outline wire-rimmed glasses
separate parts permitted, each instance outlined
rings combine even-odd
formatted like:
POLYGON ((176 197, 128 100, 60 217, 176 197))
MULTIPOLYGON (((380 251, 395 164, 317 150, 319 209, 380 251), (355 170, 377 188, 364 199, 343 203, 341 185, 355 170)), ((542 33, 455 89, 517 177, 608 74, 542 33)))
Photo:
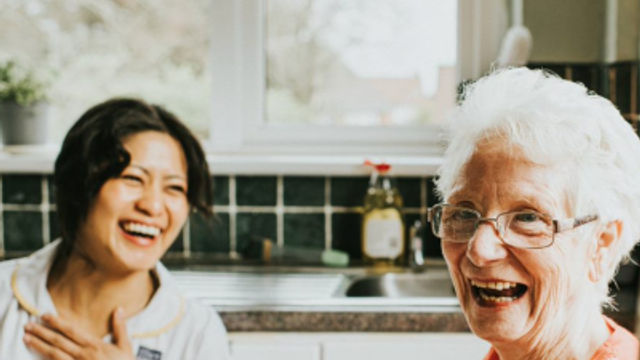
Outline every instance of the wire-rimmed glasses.
POLYGON ((482 217, 481 213, 473 209, 442 203, 428 209, 428 218, 434 235, 447 242, 466 243, 472 238, 479 225, 484 222, 494 222, 501 240, 506 244, 517 248, 534 249, 544 248, 552 245, 555 239, 555 234, 564 231, 572 229, 597 219, 597 214, 578 218, 564 219, 554 219, 549 215, 530 210, 511 211, 499 214, 494 218, 482 217))

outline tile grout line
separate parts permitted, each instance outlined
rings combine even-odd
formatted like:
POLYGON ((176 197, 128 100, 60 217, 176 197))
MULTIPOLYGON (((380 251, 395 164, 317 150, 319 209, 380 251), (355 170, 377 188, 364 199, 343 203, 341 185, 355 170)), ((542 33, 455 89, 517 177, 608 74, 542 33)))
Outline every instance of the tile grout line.
POLYGON ((573 79, 573 68, 569 65, 565 65, 564 74, 564 79, 572 81, 573 79))
POLYGON ((47 176, 43 175, 41 178, 41 190, 42 198, 41 203, 42 229, 41 228, 43 243, 44 245, 49 244, 51 240, 51 236, 49 231, 50 227, 49 220, 49 196, 47 176))
POLYGON ((229 255, 232 257, 237 255, 237 234, 236 229, 237 215, 238 209, 236 199, 236 178, 233 174, 228 177, 228 189, 229 203, 228 207, 229 219, 229 248, 230 250, 229 255))
POLYGON ((276 242, 279 247, 284 246, 284 209, 283 192, 284 194, 283 176, 278 174, 277 178, 276 197, 276 232, 277 230, 276 238, 276 242))
POLYGON ((617 88, 616 90, 617 82, 617 72, 616 67, 612 66, 608 69, 609 89, 609 99, 612 103, 616 104, 617 102, 617 88))
POLYGON ((191 254, 190 247, 190 229, 191 217, 194 213, 192 212, 190 215, 183 228, 183 255, 188 258, 191 254))
MULTIPOLYGON (((283 214, 320 214, 325 213, 325 206, 284 206, 282 209, 283 214)), ((266 214, 276 214, 279 208, 272 206, 234 206, 234 211, 241 212, 259 213, 266 214)), ((347 206, 329 206, 332 213, 362 213, 363 209, 362 206, 349 207, 347 206)), ((215 205, 213 208, 216 213, 219 212, 231 212, 231 206, 219 205, 215 205)), ((403 207, 403 212, 410 213, 420 213, 422 210, 420 206, 416 207, 403 207)))
POLYGON ((427 221, 427 216, 426 218, 428 206, 427 189, 427 179, 426 177, 422 177, 420 181, 420 220, 422 225, 425 226, 427 221))
POLYGON ((42 211, 42 205, 40 204, 3 204, 3 210, 14 211, 42 211))
POLYGON ((638 65, 634 63, 631 67, 630 86, 630 111, 633 115, 637 113, 637 94, 638 72, 638 65))
POLYGON ((3 190, 3 183, 4 177, 0 175, 0 216, 3 216, 0 220, 0 257, 4 258, 5 254, 4 235, 4 217, 3 198, 2 194, 3 190))
POLYGON ((325 250, 330 250, 332 247, 332 212, 330 200, 331 198, 331 191, 330 178, 327 176, 324 183, 324 213, 325 219, 324 223, 325 237, 325 250))

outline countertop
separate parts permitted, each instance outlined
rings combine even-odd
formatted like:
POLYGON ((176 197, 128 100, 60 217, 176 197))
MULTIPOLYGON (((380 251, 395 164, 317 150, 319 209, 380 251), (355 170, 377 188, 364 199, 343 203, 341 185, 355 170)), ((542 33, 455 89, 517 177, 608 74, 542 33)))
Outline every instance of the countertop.
MULTIPOLYGON (((344 284, 353 278, 372 275, 372 269, 360 268, 340 268, 232 266, 169 266, 181 286, 185 286, 186 296, 196 297, 219 312, 229 332, 446 332, 468 332, 469 330, 455 295, 434 297, 344 297, 344 284), (184 276, 188 272, 206 276, 224 273, 234 276, 238 274, 254 274, 264 288, 248 289, 242 288, 229 291, 219 287, 219 280, 205 278, 185 283, 184 276), (287 281, 273 281, 273 274, 291 276, 287 281), (199 294, 192 293, 192 289, 198 289, 199 294)), ((636 290, 621 288, 615 296, 618 306, 617 310, 606 310, 605 314, 633 332, 636 321, 636 290)), ((435 268, 427 269, 427 275, 438 277, 447 270, 438 264, 435 268)), ((246 279, 235 280, 226 279, 226 284, 246 283, 246 279)))

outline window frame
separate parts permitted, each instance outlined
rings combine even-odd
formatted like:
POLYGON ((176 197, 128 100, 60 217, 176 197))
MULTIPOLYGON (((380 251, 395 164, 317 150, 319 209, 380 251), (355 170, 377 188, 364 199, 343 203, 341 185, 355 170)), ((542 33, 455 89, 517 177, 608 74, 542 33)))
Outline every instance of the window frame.
MULTIPOLYGON (((217 0, 213 22, 211 56, 213 90, 211 102, 212 114, 209 139, 206 143, 207 151, 214 154, 294 154, 318 155, 441 156, 444 149, 443 128, 439 126, 382 127, 378 126, 354 127, 267 124, 264 120, 265 65, 263 48, 264 0, 217 0)), ((507 7, 503 1, 488 1, 458 0, 458 21, 457 80, 475 78, 485 72, 496 55, 502 35, 506 29, 507 7)))

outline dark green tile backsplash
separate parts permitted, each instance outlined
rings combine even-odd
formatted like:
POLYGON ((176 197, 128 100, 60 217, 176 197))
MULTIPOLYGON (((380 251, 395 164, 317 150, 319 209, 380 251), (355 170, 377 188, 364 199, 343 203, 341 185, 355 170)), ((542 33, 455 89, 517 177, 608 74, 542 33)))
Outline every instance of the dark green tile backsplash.
POLYGON ((325 248, 325 214, 284 214, 284 246, 303 247, 321 249, 325 248))
POLYGON ((213 201, 214 205, 229 205, 229 178, 222 176, 214 176, 212 179, 212 187, 213 201))
POLYGON ((236 214, 236 237, 237 241, 236 250, 242 253, 247 249, 251 247, 251 242, 258 242, 266 238, 277 241, 277 219, 275 213, 253 213, 245 212, 236 214))
MULTIPOLYGON (((176 241, 169 249, 171 256, 196 254, 241 255, 255 247, 260 240, 267 238, 280 246, 303 247, 319 249, 332 248, 344 250, 350 253, 353 259, 361 259, 360 242, 360 226, 363 199, 368 185, 368 177, 275 176, 271 177, 229 176, 213 176, 214 197, 213 216, 210 220, 195 212, 191 215, 185 228, 176 241)), ((10 175, 0 176, 3 192, 2 210, 3 236, 0 256, 12 257, 27 254, 60 236, 60 228, 55 207, 51 175, 10 175), (43 187, 47 194, 42 194, 43 187)), ((396 183, 405 200, 406 219, 412 223, 416 219, 424 218, 429 197, 429 178, 396 178, 396 183)), ((436 244, 431 247, 440 250, 436 244)))
POLYGON ((40 204, 42 201, 42 177, 38 176, 18 175, 8 175, 3 177, 2 195, 4 203, 21 204, 40 204))
POLYGON ((3 223, 4 247, 7 252, 27 252, 36 250, 43 246, 42 222, 42 213, 35 211, 3 211, 3 223))
POLYGON ((320 206, 324 205, 325 199, 325 177, 285 177, 283 181, 284 201, 284 206, 320 206))
POLYGON ((363 205, 363 201, 369 182, 369 177, 335 177, 331 179, 331 204, 335 206, 355 207, 363 205))
POLYGON ((351 258, 357 259, 362 258, 361 244, 360 240, 361 236, 361 214, 355 213, 337 213, 332 215, 332 248, 347 252, 351 258))
POLYGON ((277 190, 276 185, 276 177, 250 176, 240 176, 236 178, 236 201, 238 205, 269 206, 274 206, 276 203, 276 195, 277 190))

